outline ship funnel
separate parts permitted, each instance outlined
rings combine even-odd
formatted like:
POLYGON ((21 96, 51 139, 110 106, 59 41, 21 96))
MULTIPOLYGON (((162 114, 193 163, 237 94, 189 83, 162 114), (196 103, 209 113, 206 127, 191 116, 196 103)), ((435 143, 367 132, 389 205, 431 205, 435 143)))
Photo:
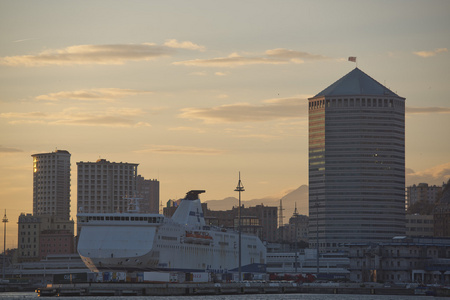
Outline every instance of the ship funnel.
POLYGON ((185 199, 182 200, 195 200, 199 199, 198 195, 202 193, 205 193, 205 190, 192 190, 188 192, 187 191, 185 199))
POLYGON ((205 224, 204 216, 201 205, 198 195, 205 192, 204 190, 192 190, 187 192, 186 196, 181 202, 172 217, 172 220, 177 223, 184 225, 193 226, 204 226, 205 224))

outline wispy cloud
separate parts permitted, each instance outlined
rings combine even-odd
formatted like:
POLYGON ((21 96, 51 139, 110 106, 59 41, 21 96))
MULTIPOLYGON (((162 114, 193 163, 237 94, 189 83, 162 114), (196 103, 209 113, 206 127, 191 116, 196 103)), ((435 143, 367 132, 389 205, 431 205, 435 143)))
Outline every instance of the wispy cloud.
POLYGON ((408 107, 408 105, 405 109, 405 112, 408 114, 423 114, 438 113, 449 114, 450 112, 450 108, 446 107, 408 107))
POLYGON ((99 88, 97 89, 90 89, 71 91, 64 91, 37 96, 36 100, 56 101, 65 100, 69 99, 69 100, 92 101, 113 101, 120 98, 142 94, 150 94, 150 91, 138 90, 130 89, 108 88, 99 88))
POLYGON ((289 60, 293 62, 301 63, 305 61, 306 60, 326 60, 331 58, 329 58, 321 55, 313 54, 305 52, 292 50, 281 48, 276 48, 278 49, 267 50, 266 52, 267 56, 272 57, 289 60))
POLYGON ((0 145, 0 153, 11 153, 22 152, 24 151, 16 148, 6 147, 2 145, 0 145))
POLYGON ((166 46, 172 48, 178 48, 192 50, 205 51, 206 49, 204 46, 198 45, 189 41, 179 42, 175 39, 169 39, 163 44, 166 46))
POLYGON ((144 113, 141 109, 113 108, 107 109, 103 111, 84 111, 75 108, 71 108, 60 112, 51 113, 41 112, 36 112, 18 113, 12 112, 0 114, 0 118, 9 119, 8 124, 34 124, 57 125, 70 125, 93 126, 122 127, 135 127, 150 126, 150 124, 144 121, 135 120, 144 113))
POLYGON ((440 48, 430 51, 422 51, 414 52, 412 53, 418 56, 426 58, 429 57, 435 56, 440 53, 448 52, 448 49, 446 48, 440 48))
POLYGON ((435 166, 431 168, 424 170, 416 172, 408 168, 406 172, 406 177, 407 185, 417 184, 423 182, 430 184, 442 185, 443 182, 447 182, 450 178, 450 163, 446 163, 444 164, 435 166))
POLYGON ((245 103, 239 103, 207 108, 184 108, 179 117, 191 119, 200 119, 207 123, 223 123, 246 122, 261 122, 270 121, 278 119, 285 119, 306 117, 307 109, 307 97, 294 97, 290 98, 272 99, 264 101, 262 105, 257 105, 245 103))
POLYGON ((247 55, 243 56, 236 53, 232 53, 227 57, 223 57, 207 59, 199 59, 175 62, 173 64, 177 65, 194 66, 217 67, 234 67, 247 65, 264 64, 273 64, 271 65, 294 63, 302 63, 306 60, 319 60, 330 59, 324 56, 286 49, 280 48, 277 49, 267 50, 264 55, 247 55))
POLYGON ((212 148, 205 148, 185 146, 165 145, 152 145, 145 149, 134 151, 137 153, 148 153, 171 154, 175 154, 180 155, 178 154, 195 155, 219 155, 225 153, 226 151, 218 149, 212 148))
POLYGON ((61 49, 49 49, 35 55, 11 56, 0 58, 0 64, 11 66, 28 66, 30 67, 52 65, 73 65, 96 64, 123 64, 128 61, 146 61, 162 57, 174 55, 176 48, 199 50, 201 51, 205 48, 188 41, 182 42, 178 42, 175 40, 169 40, 163 45, 158 45, 153 43, 131 44, 92 45, 76 45, 61 49))
POLYGON ((200 133, 204 133, 207 131, 201 128, 193 127, 182 126, 178 126, 180 127, 175 127, 167 129, 170 131, 186 131, 200 133))

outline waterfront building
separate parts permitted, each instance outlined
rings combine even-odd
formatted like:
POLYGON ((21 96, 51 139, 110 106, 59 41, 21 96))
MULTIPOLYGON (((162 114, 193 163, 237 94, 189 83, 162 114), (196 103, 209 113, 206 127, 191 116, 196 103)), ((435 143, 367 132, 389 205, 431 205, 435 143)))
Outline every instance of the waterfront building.
POLYGON ((407 214, 405 219, 406 221, 406 235, 409 237, 433 237, 434 233, 434 221, 433 215, 410 214, 407 214))
POLYGON ((65 150, 56 150, 55 152, 47 153, 33 154, 33 213, 35 216, 44 215, 56 215, 69 221, 70 217, 70 158, 71 154, 65 150))
POLYGON ((378 242, 387 241, 396 236, 405 234, 405 98, 401 97, 373 79, 356 67, 347 74, 318 94, 309 99, 309 233, 310 247, 315 248, 319 242, 319 251, 334 251, 340 249, 344 243, 355 242, 378 242))
MULTIPOLYGON (((299 249, 299 251, 293 252, 285 252, 278 249, 276 244, 270 244, 266 255, 267 267, 267 273, 286 274, 317 274, 317 252, 313 249, 299 249)), ((320 258, 319 277, 325 279, 349 279, 350 275, 348 270, 349 266, 349 259, 344 251, 340 253, 321 253, 320 258)))
POLYGON ((22 213, 19 217, 18 222, 18 247, 17 258, 19 262, 27 262, 36 261, 45 257, 50 254, 69 254, 74 253, 74 220, 67 220, 62 217, 51 215, 35 215, 22 213))
POLYGON ((132 163, 121 163, 110 162, 104 159, 100 159, 95 162, 77 162, 78 174, 78 183, 77 198, 78 212, 89 213, 103 213, 126 212, 129 204, 129 198, 135 196, 136 190, 136 181, 138 164, 132 163))
POLYGON ((419 183, 418 185, 414 185, 407 187, 407 208, 415 203, 420 201, 428 203, 433 203, 437 202, 442 191, 443 187, 434 185, 429 185, 426 183, 419 183))
POLYGON ((430 284, 450 284, 450 239, 424 238, 413 238, 399 237, 391 240, 391 242, 383 243, 368 243, 348 244, 348 249, 350 264, 350 280, 356 282, 382 282, 405 283, 412 282, 430 284))

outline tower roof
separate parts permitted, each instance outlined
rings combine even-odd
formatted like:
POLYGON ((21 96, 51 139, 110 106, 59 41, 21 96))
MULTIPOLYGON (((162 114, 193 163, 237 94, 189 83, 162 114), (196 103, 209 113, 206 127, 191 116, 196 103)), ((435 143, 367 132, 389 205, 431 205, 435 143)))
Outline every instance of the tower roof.
POLYGON ((343 96, 360 95, 383 96, 392 96, 399 97, 399 96, 375 80, 359 69, 355 68, 350 72, 313 97, 313 98, 325 96, 343 96))

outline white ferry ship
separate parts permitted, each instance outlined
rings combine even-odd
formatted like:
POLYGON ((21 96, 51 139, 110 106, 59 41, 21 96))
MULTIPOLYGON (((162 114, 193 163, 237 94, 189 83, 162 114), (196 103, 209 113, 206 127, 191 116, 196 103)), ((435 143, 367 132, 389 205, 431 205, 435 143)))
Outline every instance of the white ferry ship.
MULTIPOLYGON (((155 271, 208 272, 220 273, 237 272, 239 267, 239 234, 235 231, 206 225, 198 195, 205 191, 199 190, 194 190, 187 193, 172 217, 168 218, 160 214, 120 213, 81 213, 77 215, 79 224, 82 226, 78 243, 78 252, 88 268, 94 272, 111 271, 155 271)), ((252 273, 266 273, 266 248, 257 236, 249 235, 241 233, 241 271, 252 273)))

